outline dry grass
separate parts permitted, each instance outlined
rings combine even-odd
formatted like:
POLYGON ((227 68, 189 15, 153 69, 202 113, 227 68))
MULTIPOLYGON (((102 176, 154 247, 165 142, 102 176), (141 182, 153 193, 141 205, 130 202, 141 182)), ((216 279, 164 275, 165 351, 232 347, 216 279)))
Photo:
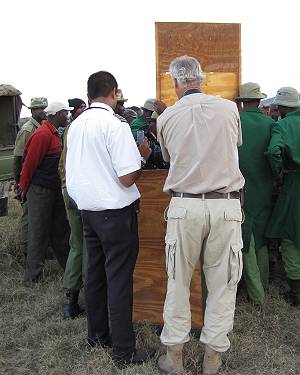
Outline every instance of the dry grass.
MULTIPOLYGON (((22 259, 16 247, 20 209, 18 203, 11 199, 9 217, 0 218, 0 335, 0 373, 9 375, 26 374, 77 375, 81 374, 94 375, 122 374, 127 375, 160 375, 155 359, 141 367, 130 367, 122 371, 116 369, 112 363, 109 351, 101 349, 89 349, 85 343, 86 331, 86 322, 84 317, 71 321, 63 321, 61 317, 63 300, 62 275, 54 260, 47 263, 47 282, 31 290, 22 286, 22 259)), ((300 311, 288 306, 279 295, 280 287, 275 285, 270 289, 265 306, 260 309, 250 305, 243 296, 239 296, 234 331, 231 335, 232 348, 224 357, 224 363, 220 375, 300 375, 299 347, 300 321, 300 311)), ((195 337, 185 347, 185 363, 187 374, 200 375, 203 347, 195 337)), ((139 324, 136 328, 138 345, 144 348, 159 347, 159 339, 154 328, 146 324, 139 324)))

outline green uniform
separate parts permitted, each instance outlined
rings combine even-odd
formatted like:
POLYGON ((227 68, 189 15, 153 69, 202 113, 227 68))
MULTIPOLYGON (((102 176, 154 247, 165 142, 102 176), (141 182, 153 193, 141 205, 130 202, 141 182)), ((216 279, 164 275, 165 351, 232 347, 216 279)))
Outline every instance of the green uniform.
MULTIPOLYGON (((16 138, 14 152, 14 157, 23 157, 25 146, 28 140, 32 134, 40 125, 35 119, 31 117, 21 128, 18 133, 16 138)), ((27 202, 25 202, 21 204, 22 206, 22 214, 20 224, 21 228, 20 235, 20 243, 21 251, 25 254, 27 254, 28 232, 28 209, 27 202)))
POLYGON ((130 125, 131 129, 133 135, 135 140, 137 139, 137 131, 140 130, 147 130, 149 126, 146 120, 142 117, 134 119, 130 125))
POLYGON ((281 176, 283 180, 283 184, 265 235, 271 238, 280 238, 284 240, 282 243, 282 256, 287 277, 292 280, 300 280, 300 111, 296 110, 293 112, 288 113, 284 119, 280 120, 272 130, 272 135, 267 154, 274 174, 277 178, 281 176))
POLYGON ((239 156, 240 168, 245 180, 245 202, 244 206, 245 220, 242 226, 243 242, 244 276, 249 297, 254 304, 261 304, 264 300, 264 290, 268 287, 269 269, 269 264, 267 246, 267 241, 264 234, 272 209, 272 192, 274 180, 268 160, 265 154, 269 144, 271 136, 271 130, 274 125, 274 121, 270 117, 266 116, 257 108, 251 108, 243 110, 240 114, 243 137, 243 143, 239 150, 239 156))

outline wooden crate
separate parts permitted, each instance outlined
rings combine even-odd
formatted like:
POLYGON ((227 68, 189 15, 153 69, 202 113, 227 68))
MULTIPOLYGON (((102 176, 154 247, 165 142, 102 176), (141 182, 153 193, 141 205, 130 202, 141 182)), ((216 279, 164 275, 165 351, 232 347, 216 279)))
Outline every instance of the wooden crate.
MULTIPOLYGON (((138 187, 141 194, 141 211, 139 217, 140 250, 134 276, 134 320, 145 320, 154 323, 162 323, 163 306, 166 292, 167 280, 165 269, 165 242, 164 242, 166 227, 166 223, 164 219, 164 211, 169 203, 170 197, 162 191, 167 174, 167 170, 146 170, 138 182, 138 187)), ((191 287, 192 325, 198 328, 203 325, 202 293, 201 288, 200 263, 195 271, 191 287)))
POLYGON ((156 25, 156 65, 157 97, 164 101, 169 105, 173 104, 177 99, 173 87, 173 83, 168 71, 170 62, 176 57, 183 55, 189 55, 197 58, 200 62, 202 68, 206 75, 206 79, 202 85, 203 92, 224 97, 232 100, 237 96, 241 80, 241 39, 240 24, 216 23, 157 22, 156 25))

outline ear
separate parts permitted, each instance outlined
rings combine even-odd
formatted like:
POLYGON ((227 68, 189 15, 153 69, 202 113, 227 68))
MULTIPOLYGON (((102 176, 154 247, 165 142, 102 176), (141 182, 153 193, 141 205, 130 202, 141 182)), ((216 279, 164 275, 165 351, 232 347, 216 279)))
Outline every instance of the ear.
POLYGON ((87 94, 88 102, 91 103, 92 103, 92 99, 90 97, 88 93, 87 94))
POLYGON ((175 78, 173 78, 174 88, 177 89, 179 85, 177 79, 175 78))
POLYGON ((113 89, 111 93, 111 96, 114 101, 116 98, 117 92, 117 88, 116 87, 114 88, 113 89))

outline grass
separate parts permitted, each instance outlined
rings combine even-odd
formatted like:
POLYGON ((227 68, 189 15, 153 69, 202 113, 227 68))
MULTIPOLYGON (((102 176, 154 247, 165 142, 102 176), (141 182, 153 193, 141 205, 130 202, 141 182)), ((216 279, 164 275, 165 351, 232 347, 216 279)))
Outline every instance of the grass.
MULTIPOLYGON (((10 198, 9 217, 0 217, 0 374, 15 375, 19 374, 76 375, 82 374, 91 375, 156 375, 160 374, 155 362, 161 350, 154 359, 142 366, 132 366, 122 371, 115 368, 112 363, 109 350, 89 348, 85 343, 86 333, 86 321, 84 316, 69 322, 62 320, 62 307, 64 300, 62 285, 62 274, 55 261, 48 261, 46 265, 47 281, 33 289, 22 287, 23 260, 17 246, 18 240, 18 225, 20 213, 19 203, 10 198)), ((271 285, 264 307, 258 308, 249 304, 243 294, 238 299, 234 330, 230 336, 232 347, 223 357, 224 363, 219 375, 300 375, 300 311, 289 306, 280 295, 282 285, 271 285)), ((184 349, 184 358, 186 374, 201 375, 201 360, 204 348, 194 336, 184 349)), ((146 323, 138 323, 136 329, 138 346, 147 349, 160 346, 154 327, 146 323)))

